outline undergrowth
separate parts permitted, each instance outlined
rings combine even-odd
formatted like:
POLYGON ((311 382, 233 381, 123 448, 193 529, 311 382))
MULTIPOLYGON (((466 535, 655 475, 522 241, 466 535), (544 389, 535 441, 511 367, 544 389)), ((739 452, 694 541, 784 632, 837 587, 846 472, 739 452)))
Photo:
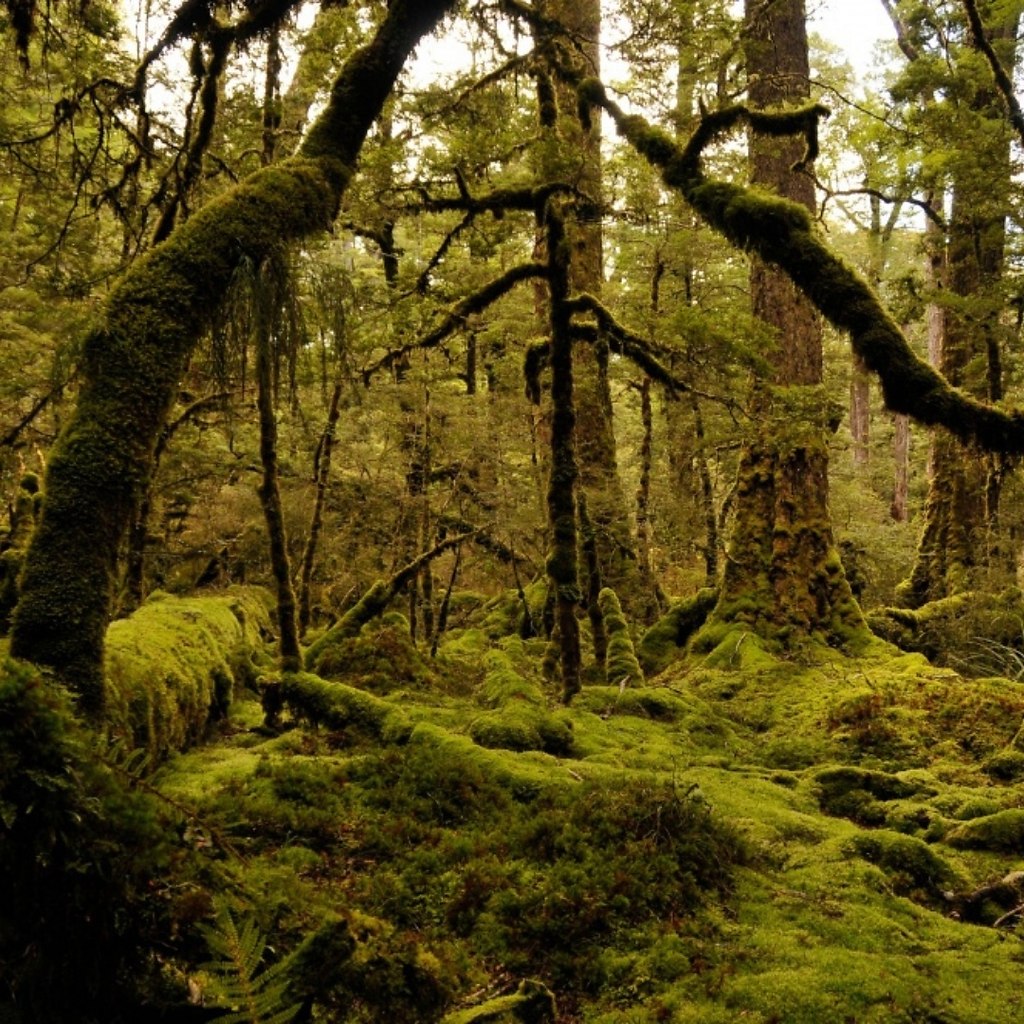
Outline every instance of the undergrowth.
POLYGON ((220 739, 172 758, 148 782, 169 810, 171 845, 153 844, 151 870, 171 892, 157 921, 166 931, 147 996, 153 1008, 192 996, 257 1021, 298 1007, 296 1020, 346 1022, 504 1020, 535 1006, 537 1015, 568 1024, 904 1022, 908 1024, 997 1024, 1018 1019, 1024 998, 1017 980, 1024 953, 1024 774, 1020 770, 1024 685, 1004 679, 971 680, 880 644, 854 660, 820 647, 783 661, 742 631, 723 635, 705 657, 677 660, 646 686, 592 686, 565 710, 537 670, 542 643, 494 638, 472 628, 452 636, 435 664, 422 668, 405 641, 394 686, 378 658, 335 663, 336 683, 305 673, 271 679, 272 725, 255 699, 236 701, 220 739), (264 1005, 245 1011, 243 993, 224 989, 224 976, 275 987, 264 1005), (540 724, 558 723, 560 745, 547 746, 540 724), (233 931, 239 958, 219 940, 233 931), (208 971, 210 941, 222 969, 208 971))

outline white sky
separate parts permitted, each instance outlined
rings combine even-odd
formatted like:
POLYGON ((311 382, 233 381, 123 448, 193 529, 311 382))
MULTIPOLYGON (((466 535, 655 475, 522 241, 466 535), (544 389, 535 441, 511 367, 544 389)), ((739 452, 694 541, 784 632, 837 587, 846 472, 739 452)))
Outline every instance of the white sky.
POLYGON ((880 0, 812 0, 808 4, 809 27, 841 49, 855 69, 862 75, 871 67, 879 40, 895 40, 895 32, 880 0))

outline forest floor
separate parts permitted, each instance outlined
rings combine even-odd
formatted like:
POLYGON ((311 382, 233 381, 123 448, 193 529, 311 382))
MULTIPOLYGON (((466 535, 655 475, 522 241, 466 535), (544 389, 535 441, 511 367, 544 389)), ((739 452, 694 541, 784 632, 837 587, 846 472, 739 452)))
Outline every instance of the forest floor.
MULTIPOLYGON (((275 730, 265 730, 256 696, 233 704, 228 726, 217 740, 169 760, 153 779, 162 794, 190 810, 190 841, 210 849, 220 893, 285 950, 332 917, 344 917, 358 943, 350 961, 324 987, 322 1019, 343 1021, 516 1020, 458 1012, 535 978, 555 992, 559 1021, 790 1024, 897 1022, 1007 1024, 1024 1016, 1024 743, 1024 684, 1000 678, 970 680, 880 642, 855 659, 815 646, 794 660, 770 656, 752 635, 736 631, 703 659, 678 661, 643 687, 587 686, 568 710, 536 676, 544 643, 489 635, 484 624, 450 633, 434 660, 416 649, 395 617, 370 623, 336 660, 338 682, 325 692, 312 675, 275 730)), ((210 913, 195 882, 194 915, 210 913)))

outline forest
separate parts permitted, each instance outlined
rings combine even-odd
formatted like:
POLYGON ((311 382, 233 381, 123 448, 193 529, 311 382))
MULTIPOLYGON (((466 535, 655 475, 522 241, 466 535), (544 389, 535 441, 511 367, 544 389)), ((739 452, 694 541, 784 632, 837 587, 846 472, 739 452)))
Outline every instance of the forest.
POLYGON ((871 56, 830 42, 814 28, 841 0, 50 0, 3 0, 0 32, 0 1024, 274 1024, 288 1021, 354 1024, 1010 1024, 1024 1015, 1024 317, 1024 59, 1018 45, 1024 0, 857 0, 892 31, 871 56))

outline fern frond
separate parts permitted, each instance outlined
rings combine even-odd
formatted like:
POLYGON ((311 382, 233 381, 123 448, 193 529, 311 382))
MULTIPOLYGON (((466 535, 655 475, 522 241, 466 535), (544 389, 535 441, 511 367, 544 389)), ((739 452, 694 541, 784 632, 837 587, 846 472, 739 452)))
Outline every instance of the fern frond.
POLYGON ((203 927, 202 931, 211 952, 220 958, 202 965, 202 969, 216 979, 218 991, 218 1003, 229 1010, 225 1015, 215 1018, 214 1024, 286 1024, 294 1018, 302 1004, 287 1005, 288 991, 284 976, 287 959, 259 971, 267 943, 253 918, 247 917, 237 924, 228 906, 222 905, 213 925, 203 927))

